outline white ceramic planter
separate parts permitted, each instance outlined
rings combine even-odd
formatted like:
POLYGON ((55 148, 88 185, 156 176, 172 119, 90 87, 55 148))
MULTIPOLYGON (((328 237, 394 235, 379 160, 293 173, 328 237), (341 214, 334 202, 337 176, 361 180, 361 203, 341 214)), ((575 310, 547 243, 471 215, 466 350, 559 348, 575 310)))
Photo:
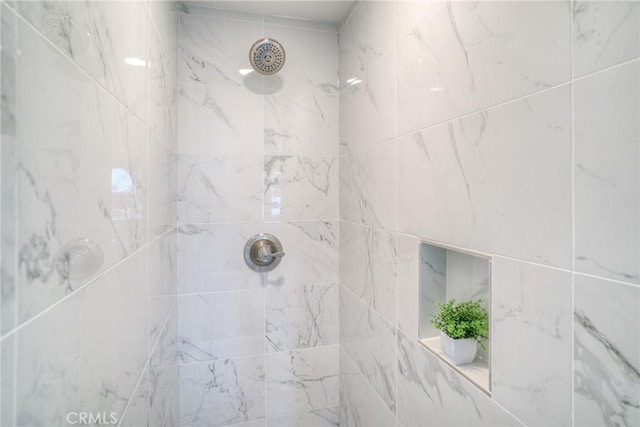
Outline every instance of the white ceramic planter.
POLYGON ((477 350, 477 341, 473 339, 453 339, 441 332, 440 339, 441 337, 441 344, 443 351, 452 361, 456 365, 461 365, 471 363, 474 361, 477 350))

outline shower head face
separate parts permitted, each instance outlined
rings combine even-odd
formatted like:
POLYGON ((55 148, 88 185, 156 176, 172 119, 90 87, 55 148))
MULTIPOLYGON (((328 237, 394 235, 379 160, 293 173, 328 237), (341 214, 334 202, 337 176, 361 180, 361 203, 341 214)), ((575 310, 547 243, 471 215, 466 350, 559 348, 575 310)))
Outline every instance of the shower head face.
POLYGON ((281 70, 285 62, 285 51, 281 44, 273 39, 265 38, 259 40, 254 43, 250 50, 249 56, 250 62, 255 71, 264 75, 271 75, 276 73, 281 70))

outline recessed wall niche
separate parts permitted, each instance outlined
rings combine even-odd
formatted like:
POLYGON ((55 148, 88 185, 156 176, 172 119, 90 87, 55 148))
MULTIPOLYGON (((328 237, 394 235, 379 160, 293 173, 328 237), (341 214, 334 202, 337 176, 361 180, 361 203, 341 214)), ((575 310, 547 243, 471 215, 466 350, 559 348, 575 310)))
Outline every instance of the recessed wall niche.
POLYGON ((489 339, 486 343, 486 351, 479 347, 474 363, 462 365, 455 365, 443 352, 440 340, 440 332, 431 323, 431 315, 439 312, 435 302, 447 302, 453 298, 458 302, 481 299, 482 304, 489 314, 489 328, 491 324, 490 306, 491 268, 491 257, 485 254, 464 250, 422 240, 420 247, 419 279, 420 283, 419 322, 419 332, 420 342, 428 349, 488 394, 490 394, 490 357, 491 331, 489 330, 489 339))

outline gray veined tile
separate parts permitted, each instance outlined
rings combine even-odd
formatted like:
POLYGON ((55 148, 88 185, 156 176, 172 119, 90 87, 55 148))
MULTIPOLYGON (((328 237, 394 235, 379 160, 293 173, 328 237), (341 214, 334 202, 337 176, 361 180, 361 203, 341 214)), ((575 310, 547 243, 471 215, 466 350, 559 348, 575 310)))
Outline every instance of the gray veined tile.
POLYGON ((18 63, 21 78, 31 83, 19 86, 17 110, 19 120, 17 124, 21 139, 16 179, 20 198, 16 213, 22 217, 17 230, 18 284, 23 289, 19 318, 24 320, 81 285, 99 271, 103 271, 145 244, 148 238, 147 222, 148 168, 147 131, 137 119, 76 67, 43 40, 26 23, 20 26, 20 39, 24 47, 18 63), (88 274, 83 274, 68 263, 63 245, 77 239, 87 239, 97 245, 104 261, 88 274), (41 61, 56 63, 56 67, 41 67, 41 61))
POLYGON ((16 414, 18 424, 63 424, 66 413, 81 407, 89 411, 123 414, 127 401, 132 394, 148 358, 147 302, 145 292, 147 281, 146 254, 141 251, 99 278, 90 285, 59 304, 21 330, 17 336, 17 346, 20 357, 17 361, 16 382, 17 387, 16 414))
POLYGON ((341 348, 340 355, 340 395, 339 418, 341 426, 366 427, 388 427, 396 425, 396 417, 387 406, 381 398, 368 382, 366 378, 345 352, 341 348))
POLYGON ((267 354, 267 412, 270 418, 309 412, 313 410, 334 406, 338 404, 338 345, 333 345, 286 352, 267 354))
POLYGON ((209 16, 181 13, 179 17, 180 35, 179 81, 185 83, 216 84, 238 86, 248 86, 255 90, 262 91, 262 78, 252 73, 244 76, 238 72, 242 69, 250 69, 248 50, 256 40, 263 37, 264 31, 262 23, 258 23, 220 19, 209 16))
POLYGON ((147 121, 148 92, 149 34, 150 19, 148 9, 143 2, 87 2, 65 1, 35 1, 18 3, 18 12, 46 36, 55 45, 67 55, 143 121, 147 121))
POLYGON ((443 425, 460 426, 522 426, 520 422, 511 416, 495 403, 492 399, 454 371, 432 353, 414 340, 399 332, 398 337, 398 419, 405 426, 439 426, 443 425))
POLYGON ((314 410, 309 412, 281 417, 267 419, 267 427, 289 427, 293 426, 308 427, 328 427, 339 426, 339 407, 337 406, 314 410))
MULTIPOLYGON (((281 43, 286 53, 286 60, 283 67, 276 75, 265 77, 265 92, 277 94, 296 94, 303 93, 326 94, 338 94, 338 36, 334 33, 309 30, 287 26, 270 25, 266 23, 267 17, 265 17, 264 35, 281 43), (272 85, 276 90, 269 90, 269 85, 272 85)), ((248 50, 249 44, 243 49, 248 50)))
POLYGON ((341 154, 358 150, 396 137, 396 125, 395 121, 396 109, 396 98, 395 81, 396 77, 395 62, 395 51, 391 51, 373 65, 363 74, 351 77, 341 82, 340 103, 340 142, 341 154))
POLYGON ((566 267, 571 266, 571 171, 566 165, 571 163, 571 99, 569 86, 563 86, 402 137, 398 142, 398 227, 400 232, 492 253, 508 253, 513 256, 547 265, 566 267))
POLYGON ((262 219, 263 194, 262 189, 263 169, 263 157, 255 155, 246 155, 215 157, 192 155, 180 155, 178 166, 178 219, 180 223, 243 222, 262 219))
POLYGON ((179 285, 181 293, 204 292, 260 288, 269 285, 295 287, 307 284, 326 284, 337 283, 338 275, 335 266, 338 261, 339 234, 337 221, 308 221, 306 222, 191 225, 181 226, 179 232, 179 262, 181 266, 179 285), (241 255, 248 239, 254 235, 263 232, 273 234, 281 241, 286 254, 278 268, 267 275, 258 275, 247 267, 241 255), (218 255, 212 259, 212 252, 218 255))
POLYGON ((635 426, 640 422, 640 288, 576 274, 575 278, 574 339, 574 381, 575 421, 577 425, 635 426))
POLYGON ((502 258, 494 257, 492 264, 492 286, 491 363, 492 397, 500 404, 528 425, 570 425, 572 416, 571 399, 572 306, 571 273, 502 258))
POLYGON ((349 289, 361 299, 392 323, 396 322, 396 302, 397 292, 396 288, 397 272, 397 242, 393 233, 369 227, 342 222, 340 229, 342 246, 341 247, 340 278, 341 284, 349 289))
POLYGON ((0 333, 4 334, 15 327, 17 305, 16 294, 16 284, 17 262, 15 250, 18 197, 16 181, 16 169, 18 150, 16 135, 16 59, 17 17, 6 5, 2 5, 0 29, 2 50, 0 52, 1 98, 1 118, 0 125, 2 133, 2 143, 0 149, 0 196, 2 202, 0 241, 0 333))
MULTIPOLYGON (((177 116, 176 118, 175 104, 177 73, 177 46, 163 43, 161 34, 153 28, 150 32, 150 64, 149 107, 149 127, 158 137, 164 143, 172 147, 176 147, 177 116)), ((163 2, 153 1, 154 4, 163 2)))
POLYGON ((181 363, 189 363, 256 355, 263 353, 265 349, 264 324, 264 291, 257 289, 251 290, 209 294, 183 295, 178 296, 178 315, 179 351, 181 363))
POLYGON ((265 174, 264 191, 264 220, 297 220, 338 219, 338 185, 339 171, 337 158, 314 158, 274 156, 265 158, 264 170, 265 174))
POLYGON ((638 161, 640 150, 640 130, 638 118, 640 114, 640 69, 637 61, 578 80, 574 84, 574 105, 575 153, 574 157, 575 183, 575 240, 576 270, 626 282, 638 283, 640 279, 640 243, 638 218, 640 214, 638 196, 640 189, 640 165, 638 161))
POLYGON ((340 70, 341 84, 344 85, 347 80, 358 76, 393 48, 395 40, 395 18, 396 2, 390 1, 379 1, 375 2, 362 2, 344 25, 340 33, 340 70))
POLYGON ((220 360, 211 362, 181 366, 179 373, 179 399, 180 403, 179 426, 223 426, 265 418, 265 373, 264 356, 220 360))
POLYGON ((341 157, 340 168, 340 212, 342 220, 370 226, 384 228, 388 230, 395 230, 396 224, 396 140, 394 139, 355 153, 341 157))
POLYGON ((573 57, 574 76, 580 76, 636 58, 640 55, 640 13, 638 1, 587 1, 579 0, 572 3, 573 34, 573 57))
POLYGON ((177 89, 178 127, 179 153, 186 155, 200 155, 220 157, 232 156, 237 157, 253 155, 262 155, 264 151, 262 137, 265 125, 262 96, 254 93, 243 87, 223 85, 208 85, 181 83, 177 89))
POLYGON ((397 404, 396 391, 396 329, 381 316, 347 290, 341 285, 340 296, 340 339, 341 347, 346 353, 389 409, 394 412, 397 404))
POLYGON ((265 97, 264 110, 264 144, 265 154, 270 155, 297 156, 311 156, 334 157, 338 152, 339 96, 319 93, 305 92, 285 93, 273 93, 265 97))
POLYGON ((150 368, 149 378, 150 378, 149 426, 164 426, 168 418, 176 417, 179 410, 178 391, 179 378, 178 376, 179 368, 174 366, 162 368, 150 368))
POLYGON ((423 21, 397 47, 398 99, 398 130, 401 135, 530 93, 539 91, 570 80, 570 3, 566 1, 533 1, 497 2, 448 2, 423 21))
POLYGON ((339 336, 338 323, 338 285, 334 284, 322 285, 315 285, 311 284, 298 287, 270 289, 266 290, 266 311, 265 315, 267 351, 274 352, 329 345, 338 343, 339 336))

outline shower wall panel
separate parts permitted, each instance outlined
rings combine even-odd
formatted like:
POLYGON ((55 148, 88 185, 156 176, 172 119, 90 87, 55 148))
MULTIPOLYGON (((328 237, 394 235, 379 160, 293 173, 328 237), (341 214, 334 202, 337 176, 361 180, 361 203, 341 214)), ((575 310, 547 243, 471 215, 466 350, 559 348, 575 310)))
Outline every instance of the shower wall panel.
POLYGON ((1 425, 65 425, 85 418, 124 425, 171 425, 176 414, 177 374, 175 367, 177 262, 176 205, 176 149, 174 92, 177 76, 177 10, 172 2, 89 2, 2 2, 2 49, 2 208, 1 425))
POLYGON ((640 9, 638 2, 563 1, 360 2, 340 30, 340 182, 341 236, 345 250, 340 252, 341 425, 401 425, 635 425, 639 423, 640 313, 640 209, 639 149, 640 9), (492 254, 491 397, 481 392, 418 343, 419 238, 492 254))
POLYGON ((338 387, 338 143, 338 65, 337 26, 240 13, 186 4, 181 8, 179 30, 178 149, 179 153, 178 216, 179 289, 178 304, 180 399, 180 425, 220 426, 241 423, 248 425, 335 425, 337 421, 338 387), (248 268, 243 259, 244 244, 251 236, 263 232, 271 233, 281 241, 286 254, 278 268, 262 275, 248 268), (262 76, 251 69, 248 52, 255 41, 264 37, 273 38, 282 44, 286 53, 284 68, 273 76, 262 76))

